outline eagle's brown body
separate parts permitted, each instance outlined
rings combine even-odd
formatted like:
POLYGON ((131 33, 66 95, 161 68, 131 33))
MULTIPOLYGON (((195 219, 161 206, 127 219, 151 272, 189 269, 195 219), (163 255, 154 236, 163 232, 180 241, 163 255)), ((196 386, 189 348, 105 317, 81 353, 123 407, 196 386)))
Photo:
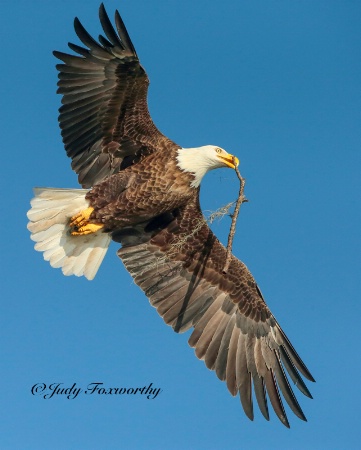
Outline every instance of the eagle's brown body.
POLYGON ((76 56, 58 52, 54 55, 64 62, 59 65, 59 91, 63 96, 59 119, 66 150, 83 190, 37 188, 28 216, 30 221, 28 227, 37 243, 35 247, 53 267, 60 267, 65 275, 83 275, 90 279, 94 277, 112 239, 122 245, 118 253, 125 266, 167 324, 179 332, 194 328, 189 342, 195 349, 196 355, 225 382, 231 394, 239 393, 243 408, 249 418, 253 420, 252 386, 260 409, 265 418, 269 419, 268 398, 282 423, 289 426, 282 400, 281 393, 294 413, 302 419, 306 419, 291 388, 286 372, 302 393, 311 397, 301 375, 314 382, 312 376, 292 346, 266 304, 254 279, 245 265, 233 255, 227 273, 223 272, 227 251, 213 234, 203 218, 199 203, 199 183, 207 171, 219 167, 235 167, 236 159, 218 147, 208 146, 184 150, 159 132, 150 118, 147 106, 148 77, 140 64, 133 45, 118 12, 115 16, 116 32, 102 5, 100 9, 100 18, 106 37, 100 36, 98 44, 87 32, 76 18, 74 28, 85 47, 69 44, 76 56), (73 232, 70 226, 78 221, 89 221, 87 231, 73 232))
POLYGON ((146 157, 137 164, 129 167, 111 176, 93 187, 86 196, 94 210, 91 219, 104 224, 107 231, 112 231, 123 227, 137 224, 184 205, 197 193, 199 189, 189 188, 193 177, 190 173, 182 172, 177 165, 176 157, 179 147, 174 145, 167 149, 166 154, 159 152, 154 153, 146 157))

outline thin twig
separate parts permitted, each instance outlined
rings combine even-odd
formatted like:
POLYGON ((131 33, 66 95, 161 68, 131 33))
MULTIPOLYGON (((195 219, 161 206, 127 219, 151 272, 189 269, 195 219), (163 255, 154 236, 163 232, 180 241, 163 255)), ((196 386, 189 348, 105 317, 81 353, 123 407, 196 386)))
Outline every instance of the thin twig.
POLYGON ((239 171, 237 166, 235 164, 235 169, 237 176, 240 181, 240 188, 238 197, 234 211, 232 215, 232 221, 228 238, 227 249, 226 259, 225 264, 223 269, 223 273, 227 273, 231 259, 232 253, 232 246, 235 233, 236 229, 236 223, 240 209, 242 203, 247 202, 247 200, 244 195, 245 179, 241 175, 239 171))
POLYGON ((223 206, 210 214, 208 218, 202 217, 190 233, 184 233, 178 236, 178 239, 170 243, 170 247, 165 254, 161 257, 156 258, 155 264, 147 265, 146 270, 157 267, 159 265, 167 263, 169 257, 171 258, 177 255, 188 241, 189 237, 195 235, 206 223, 212 224, 216 219, 220 219, 227 215, 229 215, 232 219, 228 240, 226 258, 225 264, 223 270, 223 274, 228 271, 232 253, 232 245, 236 229, 236 223, 241 204, 248 201, 243 193, 245 184, 245 179, 241 177, 240 173, 237 167, 235 165, 235 170, 240 182, 240 187, 238 199, 223 206), (230 208, 235 204, 235 208, 233 214, 229 213, 230 208))

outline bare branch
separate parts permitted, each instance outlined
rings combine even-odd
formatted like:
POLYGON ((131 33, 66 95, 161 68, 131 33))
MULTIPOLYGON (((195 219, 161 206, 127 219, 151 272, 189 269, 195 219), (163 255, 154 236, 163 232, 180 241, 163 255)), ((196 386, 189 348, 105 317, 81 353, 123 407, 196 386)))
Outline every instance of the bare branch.
POLYGON ((236 229, 236 223, 241 204, 248 201, 243 194, 245 183, 245 179, 241 177, 240 173, 237 167, 234 168, 240 181, 240 187, 238 199, 225 205, 210 213, 208 217, 202 217, 193 228, 191 232, 181 234, 172 242, 170 242, 170 247, 162 257, 156 257, 154 263, 147 266, 147 270, 157 267, 168 262, 168 258, 176 257, 177 254, 180 253, 190 237, 196 234, 207 222, 211 224, 218 219, 222 219, 225 215, 229 215, 232 219, 231 226, 228 238, 226 261, 223 269, 223 273, 226 273, 229 267, 232 253, 232 245, 236 229), (235 208, 232 215, 229 211, 235 204, 235 208))
POLYGON ((239 171, 237 166, 235 164, 235 170, 238 177, 240 181, 240 188, 238 197, 234 211, 232 215, 232 221, 230 230, 228 238, 227 249, 226 259, 225 264, 223 269, 223 273, 227 273, 231 259, 232 253, 232 246, 235 233, 236 229, 236 223, 240 209, 242 203, 247 202, 247 200, 244 195, 245 179, 241 175, 239 171))

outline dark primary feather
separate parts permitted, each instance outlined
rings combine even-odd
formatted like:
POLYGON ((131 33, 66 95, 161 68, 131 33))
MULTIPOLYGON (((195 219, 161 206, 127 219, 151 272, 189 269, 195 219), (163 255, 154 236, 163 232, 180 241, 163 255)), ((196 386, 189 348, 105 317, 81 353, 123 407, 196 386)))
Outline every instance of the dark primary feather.
POLYGON ((230 393, 235 396, 238 391, 246 415, 253 421, 252 385, 260 409, 265 418, 269 420, 267 396, 276 414, 285 426, 289 424, 283 404, 282 396, 296 415, 302 420, 306 420, 287 378, 285 369, 296 386, 307 396, 311 396, 299 372, 307 379, 314 381, 312 376, 293 348, 264 301, 252 276, 244 264, 233 256, 227 274, 222 273, 227 251, 218 241, 202 218, 197 193, 194 198, 185 206, 145 224, 115 232, 112 238, 123 244, 118 254, 128 270, 167 324, 171 325, 178 333, 194 327, 188 343, 195 348, 196 357, 204 360, 207 367, 215 371, 219 378, 226 381, 230 393))
POLYGON ((86 48, 70 43, 69 47, 78 55, 71 55, 57 51, 53 54, 64 63, 56 65, 59 72, 58 93, 63 95, 62 101, 63 105, 60 109, 59 122, 67 155, 72 159, 72 167, 78 175, 79 183, 87 189, 106 177, 123 169, 155 151, 167 151, 167 146, 174 144, 170 140, 160 133, 153 123, 148 110, 147 103, 148 77, 140 64, 136 53, 120 15, 116 10, 115 16, 116 32, 102 4, 98 13, 106 38, 99 36, 99 43, 91 37, 76 17, 74 27, 77 35, 86 48))

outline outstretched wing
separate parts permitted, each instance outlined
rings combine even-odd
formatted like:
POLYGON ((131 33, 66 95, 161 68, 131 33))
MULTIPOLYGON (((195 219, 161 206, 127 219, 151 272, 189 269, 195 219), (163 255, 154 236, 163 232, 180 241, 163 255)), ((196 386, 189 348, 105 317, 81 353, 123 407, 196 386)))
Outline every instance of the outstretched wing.
POLYGON ((113 239, 123 244, 118 254, 135 281, 142 289, 167 324, 172 326, 177 333, 194 327, 189 341, 199 359, 203 359, 208 368, 215 371, 220 380, 225 380, 232 396, 238 393, 246 415, 253 421, 252 386, 260 409, 265 418, 269 421, 269 415, 266 392, 277 415, 283 424, 290 427, 282 402, 281 393, 294 413, 301 419, 306 420, 289 383, 286 372, 303 394, 312 398, 300 374, 314 382, 312 376, 292 346, 267 306, 255 281, 245 265, 233 256, 227 274, 222 273, 226 257, 226 250, 213 234, 202 217, 197 195, 194 200, 178 210, 155 219, 146 225, 114 233, 113 239))
POLYGON ((77 53, 77 56, 55 51, 54 55, 65 63, 56 65, 59 72, 58 93, 63 95, 59 118, 61 132, 67 154, 72 160, 72 167, 78 175, 79 182, 83 187, 88 188, 108 176, 138 161, 156 150, 165 151, 168 146, 175 144, 160 133, 153 123, 147 107, 147 93, 149 82, 147 75, 139 62, 136 52, 118 11, 115 14, 116 33, 102 4, 99 11, 100 21, 106 37, 99 36, 99 44, 90 36, 76 17, 74 23, 75 31, 86 48, 69 43, 70 49, 77 53))

